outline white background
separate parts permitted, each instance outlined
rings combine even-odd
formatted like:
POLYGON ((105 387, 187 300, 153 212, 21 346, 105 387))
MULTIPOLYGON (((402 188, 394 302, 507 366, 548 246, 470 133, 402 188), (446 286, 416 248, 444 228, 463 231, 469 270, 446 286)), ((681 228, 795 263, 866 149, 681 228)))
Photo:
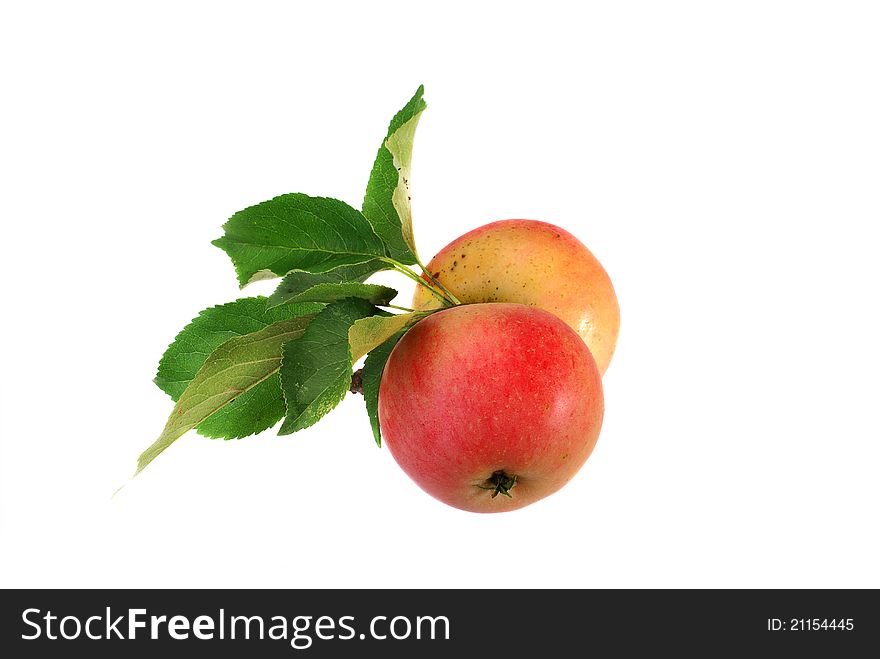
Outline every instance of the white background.
POLYGON ((880 218, 880 22, 875 2, 546 2, 539 3, 263 3, 21 3, 0 12, 2 78, 0 260, 3 285, 0 468, 0 586, 507 587, 880 587, 878 396, 880 389, 878 222, 880 218), (128 480, 137 456, 159 433, 172 404, 151 381, 158 358, 179 329, 202 308, 240 296, 228 258, 209 243, 232 212, 286 191, 335 196, 358 205, 386 123, 422 82, 428 104, 415 144, 413 186, 416 237, 425 258, 465 231, 492 220, 515 217, 544 219, 570 229, 600 258, 616 285, 623 316, 618 351, 605 379, 606 419, 596 452, 574 481, 559 493, 518 513, 482 517, 449 508, 424 495, 372 441, 361 399, 352 396, 318 426, 295 435, 222 442, 188 434, 111 500, 113 490, 128 480))

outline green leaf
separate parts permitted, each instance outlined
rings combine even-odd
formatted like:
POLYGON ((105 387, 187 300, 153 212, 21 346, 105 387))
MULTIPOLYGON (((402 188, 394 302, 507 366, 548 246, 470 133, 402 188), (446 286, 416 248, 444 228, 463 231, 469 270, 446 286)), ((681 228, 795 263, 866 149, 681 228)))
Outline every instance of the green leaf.
POLYGON ((399 332, 370 352, 364 364, 362 375, 363 395, 369 419, 377 446, 381 447, 381 433, 378 412, 379 389, 382 375, 387 361, 393 349, 405 332, 399 332))
POLYGON ((422 97, 424 89, 421 85, 414 96, 392 119, 386 137, 379 150, 369 179, 362 207, 363 213, 387 246, 389 257, 406 264, 413 264, 417 262, 415 243, 413 238, 409 186, 413 137, 421 114, 427 106, 422 97))
POLYGON ((224 225, 225 235, 212 243, 226 251, 234 263, 239 282, 243 286, 255 280, 282 276, 295 269, 317 272, 324 272, 343 266, 363 264, 385 256, 385 246, 362 214, 340 200, 296 194, 283 195, 236 213, 224 225))
MULTIPOLYGON (((161 358, 154 382, 176 402, 213 351, 228 340, 258 331, 275 322, 317 313, 324 306, 320 304, 293 304, 277 309, 268 310, 266 297, 252 297, 205 309, 180 332, 161 358)), ((278 422, 286 413, 279 380, 276 374, 238 397, 198 425, 197 432, 208 437, 230 439, 244 437, 261 432, 278 422)))
POLYGON ((183 434, 196 427, 223 407, 267 380, 277 373, 281 363, 282 344, 302 336, 312 319, 312 315, 275 322, 256 332, 230 339, 222 344, 210 354, 179 398, 161 435, 139 458, 135 476, 183 434))
POLYGON ((390 267, 387 263, 377 260, 358 264, 341 266, 325 272, 316 273, 303 270, 292 270, 285 275, 275 292, 269 299, 269 306, 276 306, 288 298, 304 292, 314 286, 325 283, 363 282, 372 274, 390 267))
POLYGON ((269 307, 273 308, 291 303, 316 302, 328 303, 351 297, 361 298, 375 305, 388 305, 397 294, 396 290, 384 286, 354 282, 320 283, 295 293, 288 292, 296 288, 289 289, 282 283, 269 299, 269 307))
POLYGON ((330 411, 345 397, 350 385, 352 373, 352 361, 348 343, 348 330, 358 320, 381 312, 365 300, 354 298, 348 298, 330 304, 316 316, 302 336, 284 345, 282 365, 280 370, 282 389, 287 405, 287 415, 278 434, 289 434, 310 426, 330 411))
POLYGON ((327 303, 348 298, 360 298, 376 305, 387 305, 397 294, 397 290, 384 286, 351 282, 332 284, 334 283, 319 284, 287 300, 282 300, 281 304, 288 302, 322 302, 327 303))
POLYGON ((414 324, 433 311, 414 312, 392 315, 376 316, 364 318, 353 323, 348 333, 351 357, 353 363, 386 341, 396 333, 414 324))
POLYGON ((208 357, 214 350, 229 339, 255 332, 275 322, 304 315, 317 313, 324 307, 319 304, 296 305, 289 308, 272 310, 267 309, 267 297, 257 296, 239 299, 235 301, 205 309, 178 333, 161 358, 154 382, 176 401, 208 357))

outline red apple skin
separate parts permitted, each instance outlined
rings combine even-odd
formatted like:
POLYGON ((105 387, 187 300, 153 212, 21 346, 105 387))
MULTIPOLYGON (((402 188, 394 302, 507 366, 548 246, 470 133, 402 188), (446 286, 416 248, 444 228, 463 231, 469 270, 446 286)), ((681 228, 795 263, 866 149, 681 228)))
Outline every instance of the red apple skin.
MULTIPOLYGON (((555 225, 535 220, 513 219, 493 222, 477 228, 461 236, 442 249, 427 265, 427 269, 463 303, 511 302, 542 308, 558 316, 578 332, 591 351, 601 373, 605 373, 614 352, 619 332, 620 314, 617 297, 609 276, 596 258, 575 236, 555 225)), ((417 286, 412 307, 419 309, 439 308, 440 303, 424 286, 417 286)))
POLYGON ((381 379, 378 410, 383 440, 402 469, 427 493, 451 506, 471 512, 501 512, 519 509, 557 491, 573 477, 590 455, 600 431, 604 407, 601 377, 592 355, 580 336, 559 318, 543 310, 517 304, 468 304, 437 312, 416 324, 399 342, 388 359, 381 379), (499 494, 493 498, 489 479, 498 471, 517 478, 509 497, 499 494))

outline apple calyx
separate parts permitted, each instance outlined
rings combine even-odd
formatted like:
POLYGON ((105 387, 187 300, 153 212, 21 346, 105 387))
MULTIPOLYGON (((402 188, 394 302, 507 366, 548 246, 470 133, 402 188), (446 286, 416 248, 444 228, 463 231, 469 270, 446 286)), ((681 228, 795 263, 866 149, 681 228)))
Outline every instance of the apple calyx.
POLYGON ((488 485, 475 485, 481 489, 492 491, 491 498, 495 498, 500 494, 512 498, 510 491, 516 484, 517 480, 517 475, 509 476, 502 470, 497 470, 485 481, 488 485))

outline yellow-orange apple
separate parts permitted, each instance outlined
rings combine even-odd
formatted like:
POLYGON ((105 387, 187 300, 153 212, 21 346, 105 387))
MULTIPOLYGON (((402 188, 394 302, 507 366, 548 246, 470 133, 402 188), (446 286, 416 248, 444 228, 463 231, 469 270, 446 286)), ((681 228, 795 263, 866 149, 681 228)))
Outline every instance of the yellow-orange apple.
MULTIPOLYGON (((463 303, 500 302, 518 303, 547 310, 563 320, 580 335, 592 353, 600 372, 605 373, 615 349, 619 328, 619 306, 610 278, 593 254, 572 234, 554 225, 534 220, 504 220, 485 225, 461 236, 442 249, 425 267, 463 303)), ((413 302, 414 308, 427 309, 439 307, 441 303, 424 286, 417 286, 413 302)))

